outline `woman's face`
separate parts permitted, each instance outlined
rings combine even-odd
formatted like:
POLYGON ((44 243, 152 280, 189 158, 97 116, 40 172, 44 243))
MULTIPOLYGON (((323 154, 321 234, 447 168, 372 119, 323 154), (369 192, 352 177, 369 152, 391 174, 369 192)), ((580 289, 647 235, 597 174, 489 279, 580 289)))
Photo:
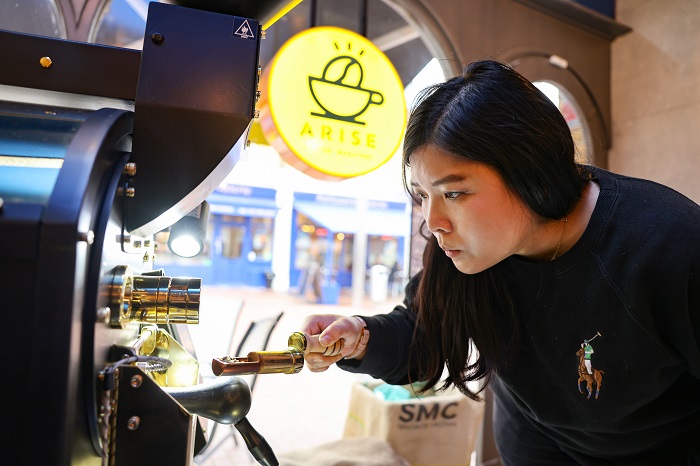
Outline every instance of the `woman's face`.
POLYGON ((429 144, 418 149, 411 155, 411 185, 416 197, 421 200, 422 212, 428 227, 445 253, 453 262, 457 269, 466 274, 478 273, 492 266, 513 254, 530 255, 537 227, 535 214, 517 197, 508 190, 499 175, 487 165, 453 155, 429 144))

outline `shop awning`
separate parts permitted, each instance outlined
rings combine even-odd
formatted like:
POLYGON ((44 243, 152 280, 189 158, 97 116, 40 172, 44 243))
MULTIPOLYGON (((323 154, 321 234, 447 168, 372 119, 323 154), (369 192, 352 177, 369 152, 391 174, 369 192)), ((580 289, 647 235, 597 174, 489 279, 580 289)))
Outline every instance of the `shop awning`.
POLYGON ((256 217, 270 218, 275 217, 278 210, 274 199, 257 198, 240 196, 235 196, 214 192, 207 199, 210 205, 210 211, 216 214, 237 216, 256 217))
POLYGON ((410 237, 410 215, 404 211, 396 209, 386 209, 382 210, 368 209, 361 217, 353 207, 320 204, 316 202, 297 200, 294 203, 294 208, 333 233, 356 233, 361 225, 367 235, 384 235, 398 237, 410 237))

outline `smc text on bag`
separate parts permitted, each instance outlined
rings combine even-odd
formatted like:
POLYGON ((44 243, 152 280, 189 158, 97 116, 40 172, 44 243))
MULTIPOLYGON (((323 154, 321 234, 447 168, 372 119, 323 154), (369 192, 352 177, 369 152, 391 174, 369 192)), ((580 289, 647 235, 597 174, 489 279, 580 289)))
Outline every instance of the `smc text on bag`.
MULTIPOLYGON (((423 395, 403 401, 387 401, 379 398, 372 390, 382 382, 370 382, 368 383, 356 383, 353 387, 344 433, 344 437, 356 437, 371 436, 386 440, 400 456, 410 462, 412 466, 465 466, 469 464, 483 416, 484 403, 474 402, 455 390, 423 395)), ((412 386, 403 386, 409 390, 413 391, 412 386)))

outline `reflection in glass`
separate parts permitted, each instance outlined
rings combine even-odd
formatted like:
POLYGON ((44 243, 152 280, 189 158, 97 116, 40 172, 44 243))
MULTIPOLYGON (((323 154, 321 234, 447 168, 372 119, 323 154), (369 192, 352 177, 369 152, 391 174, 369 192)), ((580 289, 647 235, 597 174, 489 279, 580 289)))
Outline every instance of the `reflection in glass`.
POLYGON ((97 24, 93 42, 105 45, 136 49, 142 50, 149 0, 113 0, 106 3, 97 24))
MULTIPOLYGON (((90 113, 86 111, 0 102, 0 197, 7 202, 48 204, 69 146, 78 130, 90 113)), ((4 95, 0 85, 0 99, 4 95)))
POLYGON ((0 2, 0 29, 43 36, 61 38, 66 38, 64 21, 56 2, 52 0, 16 0, 14 1, 4 0, 0 2))

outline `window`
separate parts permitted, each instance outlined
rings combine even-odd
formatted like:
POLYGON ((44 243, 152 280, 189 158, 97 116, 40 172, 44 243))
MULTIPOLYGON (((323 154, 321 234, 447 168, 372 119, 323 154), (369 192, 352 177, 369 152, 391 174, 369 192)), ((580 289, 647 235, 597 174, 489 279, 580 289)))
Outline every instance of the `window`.
POLYGON ((0 29, 43 36, 62 38, 66 37, 64 24, 64 20, 55 1, 51 0, 18 0, 10 1, 0 2, 0 29))
POLYGON ((253 260, 260 261, 266 261, 268 262, 272 260, 272 243, 273 221, 271 218, 254 218, 251 220, 252 228, 252 244, 253 260))
POLYGON ((575 158, 577 163, 593 165, 592 145, 590 141, 590 132, 585 119, 581 117, 582 111, 571 95, 562 87, 554 83, 543 81, 538 81, 533 83, 557 106, 564 117, 571 131, 575 147, 575 158))
POLYGON ((142 49, 149 0, 113 0, 106 3, 95 29, 94 42, 99 44, 136 49, 142 49))
POLYGON ((243 226, 231 225, 223 225, 221 229, 222 257, 229 259, 237 259, 241 257, 243 248, 243 243, 247 229, 243 226))
POLYGON ((297 223, 298 227, 295 244, 295 262, 294 267, 297 269, 303 269, 307 267, 312 263, 316 263, 324 265, 326 253, 328 246, 328 237, 329 233, 326 228, 316 225, 314 221, 301 213, 297 213, 297 223))

